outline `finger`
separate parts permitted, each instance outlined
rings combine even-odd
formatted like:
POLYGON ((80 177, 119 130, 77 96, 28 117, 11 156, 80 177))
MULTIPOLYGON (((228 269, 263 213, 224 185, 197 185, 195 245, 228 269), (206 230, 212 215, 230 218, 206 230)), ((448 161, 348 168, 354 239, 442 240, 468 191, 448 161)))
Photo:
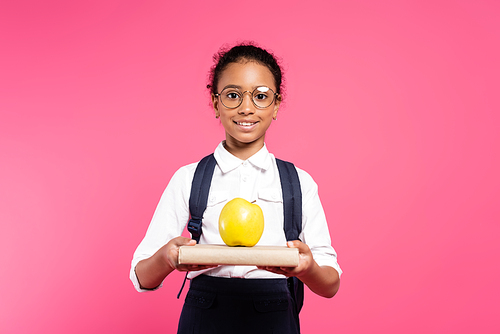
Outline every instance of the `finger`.
POLYGON ((268 271, 276 274, 287 275, 288 273, 281 268, 279 267, 262 267, 263 270, 267 270, 268 271))
POLYGON ((290 248, 297 248, 300 250, 298 251, 302 251, 306 248, 303 248, 308 246, 299 240, 292 240, 294 241, 289 241, 287 242, 287 246, 290 248))
POLYGON ((190 271, 195 271, 207 269, 214 268, 218 266, 216 265, 186 265, 187 270, 190 271))
POLYGON ((277 267, 262 266, 258 266, 258 268, 264 270, 272 272, 275 272, 276 268, 277 267))
POLYGON ((196 245, 197 242, 195 241, 197 240, 191 239, 186 243, 185 244, 185 245, 192 246, 196 245))
POLYGON ((295 241, 291 241, 287 242, 287 246, 291 248, 298 248, 300 254, 306 254, 310 253, 310 249, 308 245, 304 243, 299 240, 293 240, 295 241))

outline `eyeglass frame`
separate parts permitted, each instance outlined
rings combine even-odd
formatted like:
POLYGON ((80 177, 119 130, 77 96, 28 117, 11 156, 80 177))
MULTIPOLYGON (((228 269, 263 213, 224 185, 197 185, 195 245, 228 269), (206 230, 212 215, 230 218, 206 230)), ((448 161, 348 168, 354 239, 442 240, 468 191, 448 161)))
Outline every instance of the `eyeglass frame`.
POLYGON ((236 87, 227 86, 219 93, 215 93, 214 96, 217 97, 224 106, 225 107, 229 109, 235 109, 242 105, 243 99, 244 94, 248 92, 249 93, 251 94, 251 100, 255 107, 259 109, 264 109, 269 107, 277 100, 280 95, 270 88, 271 87, 265 86, 259 86, 257 87, 252 91, 251 92, 248 90, 241 92, 241 96, 238 105, 234 107, 229 107, 225 105, 220 97, 221 97, 221 93, 225 90, 229 88, 231 88, 235 89, 239 91, 240 90, 236 87), (264 87, 266 87, 274 93, 273 95, 273 99, 268 106, 264 107, 258 106, 255 101, 253 93, 258 89, 264 87))

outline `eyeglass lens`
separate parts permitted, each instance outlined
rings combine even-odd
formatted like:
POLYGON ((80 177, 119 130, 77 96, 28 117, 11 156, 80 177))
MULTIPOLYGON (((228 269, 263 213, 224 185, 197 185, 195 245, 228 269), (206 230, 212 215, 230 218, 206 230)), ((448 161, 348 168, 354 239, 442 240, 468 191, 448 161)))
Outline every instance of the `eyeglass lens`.
MULTIPOLYGON (((253 102, 257 107, 262 108, 266 108, 270 106, 274 101, 275 95, 273 90, 266 86, 257 87, 251 94, 253 102)), ((223 90, 220 94, 221 102, 228 108, 234 108, 238 107, 241 103, 243 99, 243 94, 247 92, 242 92, 236 88, 228 87, 223 90)))

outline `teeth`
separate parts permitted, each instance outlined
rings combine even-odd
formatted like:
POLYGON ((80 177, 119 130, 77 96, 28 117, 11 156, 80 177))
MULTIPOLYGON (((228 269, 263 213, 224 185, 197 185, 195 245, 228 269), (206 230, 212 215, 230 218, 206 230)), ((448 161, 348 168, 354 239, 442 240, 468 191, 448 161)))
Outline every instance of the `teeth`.
POLYGON ((244 126, 250 126, 256 123, 243 122, 239 122, 236 124, 244 126))

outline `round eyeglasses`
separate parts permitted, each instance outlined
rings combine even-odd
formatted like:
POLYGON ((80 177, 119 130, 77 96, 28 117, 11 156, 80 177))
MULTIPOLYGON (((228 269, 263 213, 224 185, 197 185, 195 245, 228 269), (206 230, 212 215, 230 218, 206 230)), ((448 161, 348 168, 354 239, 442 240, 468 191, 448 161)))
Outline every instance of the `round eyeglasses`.
POLYGON ((216 97, 220 98, 221 103, 227 108, 232 109, 236 108, 240 106, 243 100, 243 95, 247 92, 251 94, 253 104, 258 108, 266 108, 273 104, 273 103, 279 94, 275 93, 271 88, 264 86, 260 86, 251 91, 242 91, 235 87, 227 87, 223 89, 221 93, 214 94, 216 97))

